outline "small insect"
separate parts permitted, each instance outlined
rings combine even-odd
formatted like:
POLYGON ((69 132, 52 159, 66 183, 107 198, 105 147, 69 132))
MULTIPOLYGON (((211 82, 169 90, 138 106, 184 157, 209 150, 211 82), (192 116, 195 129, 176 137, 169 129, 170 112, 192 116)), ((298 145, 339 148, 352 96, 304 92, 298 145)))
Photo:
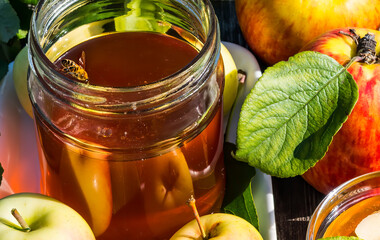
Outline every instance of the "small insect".
POLYGON ((85 54, 83 50, 80 58, 79 59, 79 64, 78 64, 74 61, 69 59, 65 59, 61 60, 61 64, 62 66, 61 71, 75 78, 80 81, 85 82, 89 81, 88 80, 88 75, 84 68, 85 68, 85 54))

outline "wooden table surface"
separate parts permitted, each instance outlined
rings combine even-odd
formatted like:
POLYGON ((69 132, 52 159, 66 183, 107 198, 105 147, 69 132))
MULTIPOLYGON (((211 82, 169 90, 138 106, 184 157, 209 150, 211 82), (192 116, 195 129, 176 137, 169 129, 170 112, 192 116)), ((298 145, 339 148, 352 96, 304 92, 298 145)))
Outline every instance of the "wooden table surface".
MULTIPOLYGON (((303 240, 306 236, 306 231, 309 219, 314 210, 322 199, 325 196, 315 190, 299 176, 300 177, 289 178, 283 179, 272 177, 273 190, 275 209, 275 213, 277 236, 277 240, 303 240)), ((221 40, 236 43, 249 49, 241 33, 236 16, 234 0, 211 0, 220 23, 221 35, 221 40)), ((263 71, 266 66, 258 59, 263 71)))

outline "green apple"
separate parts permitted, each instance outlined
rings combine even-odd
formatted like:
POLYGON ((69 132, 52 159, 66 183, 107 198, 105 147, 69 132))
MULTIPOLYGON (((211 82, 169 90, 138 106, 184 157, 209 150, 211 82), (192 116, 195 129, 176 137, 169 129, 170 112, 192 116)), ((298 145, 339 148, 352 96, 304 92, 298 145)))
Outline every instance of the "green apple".
POLYGON ((19 240, 95 240, 95 237, 87 223, 76 211, 64 204, 52 198, 36 193, 17 193, 0 199, 0 239, 19 240), (21 227, 20 224, 12 214, 12 209, 17 209, 21 216, 29 226, 31 230, 27 231, 25 227, 21 227))
POLYGON ((26 45, 18 54, 15 59, 13 69, 13 76, 14 84, 17 96, 22 106, 28 114, 29 116, 33 117, 33 112, 32 105, 29 98, 27 86, 27 82, 28 62, 28 48, 26 45))
POLYGON ((248 240, 264 240, 256 228, 244 219, 237 216, 231 214, 221 213, 214 213, 216 214, 211 214, 200 217, 200 223, 203 227, 205 232, 206 238, 202 237, 201 231, 196 220, 191 221, 184 226, 173 235, 170 240, 180 240, 209 239, 207 240, 216 239, 225 239, 248 240))
POLYGON ((228 49, 222 44, 221 45, 221 55, 223 60, 225 79, 225 84, 223 94, 223 113, 225 117, 228 114, 232 107, 236 97, 239 84, 238 73, 236 65, 234 60, 228 49))
POLYGON ((164 16, 165 14, 162 8, 158 4, 151 1, 136 0, 132 0, 126 4, 126 8, 131 10, 124 15, 119 16, 114 18, 115 30, 120 32, 127 31, 150 31, 154 32, 163 33, 167 32, 171 27, 170 23, 164 20, 164 16))

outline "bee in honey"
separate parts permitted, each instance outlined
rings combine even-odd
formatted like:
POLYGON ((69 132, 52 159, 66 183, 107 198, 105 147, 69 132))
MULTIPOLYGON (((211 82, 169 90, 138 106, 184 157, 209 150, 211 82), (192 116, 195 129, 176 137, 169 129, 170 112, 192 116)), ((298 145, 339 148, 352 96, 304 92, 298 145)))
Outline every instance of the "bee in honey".
POLYGON ((65 59, 61 60, 61 64, 62 66, 61 71, 75 78, 80 81, 85 82, 89 81, 88 80, 88 75, 84 68, 85 66, 85 54, 83 50, 80 58, 79 59, 79 64, 78 64, 74 61, 69 59, 65 59))

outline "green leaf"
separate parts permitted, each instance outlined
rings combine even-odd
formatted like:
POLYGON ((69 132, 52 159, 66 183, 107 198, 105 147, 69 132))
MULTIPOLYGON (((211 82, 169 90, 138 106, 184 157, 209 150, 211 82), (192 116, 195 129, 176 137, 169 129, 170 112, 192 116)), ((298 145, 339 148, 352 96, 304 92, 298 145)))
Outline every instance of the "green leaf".
POLYGON ((6 66, 7 65, 14 60, 20 50, 21 50, 22 46, 19 39, 17 37, 13 37, 8 43, 5 43, 0 41, 0 59, 5 62, 6 62, 6 66))
POLYGON ((23 39, 27 37, 28 31, 20 29, 19 30, 17 34, 16 34, 18 39, 23 39))
POLYGON ((32 5, 35 5, 34 1, 13 0, 12 0, 9 0, 10 3, 13 8, 17 14, 17 15, 20 20, 20 26, 19 28, 23 30, 29 30, 30 26, 30 22, 33 11, 32 9, 33 9, 32 5))
POLYGON ((242 162, 239 162, 234 159, 231 154, 235 149, 235 145, 226 142, 224 148, 224 154, 226 174, 226 191, 222 206, 223 212, 232 214, 236 215, 248 221, 255 227, 259 230, 259 223, 255 205, 252 194, 251 185, 251 181, 255 174, 255 169, 247 164, 242 162))
POLYGON ((36 5, 38 2, 38 0, 19 0, 22 2, 26 4, 36 5))
POLYGON ((281 62, 266 70, 244 102, 239 120, 237 134, 237 145, 236 158, 258 168, 264 172, 277 177, 290 177, 302 174, 324 156, 333 137, 347 119, 358 99, 358 88, 353 78, 344 67, 332 58, 321 53, 308 51, 300 53, 292 57, 286 62, 281 62))
POLYGON ((7 43, 11 38, 15 36, 18 31, 20 27, 20 22, 15 10, 13 9, 8 0, 0 0, 0 14, 1 18, 0 25, 0 41, 7 43))
POLYGON ((339 236, 337 237, 330 237, 317 239, 320 240, 361 240, 361 238, 355 237, 339 236))
POLYGON ((252 224, 255 228, 259 230, 259 224, 257 212, 255 206, 252 195, 251 187, 251 183, 250 183, 243 193, 233 200, 231 203, 224 207, 224 212, 239 216, 240 217, 246 220, 252 224))

